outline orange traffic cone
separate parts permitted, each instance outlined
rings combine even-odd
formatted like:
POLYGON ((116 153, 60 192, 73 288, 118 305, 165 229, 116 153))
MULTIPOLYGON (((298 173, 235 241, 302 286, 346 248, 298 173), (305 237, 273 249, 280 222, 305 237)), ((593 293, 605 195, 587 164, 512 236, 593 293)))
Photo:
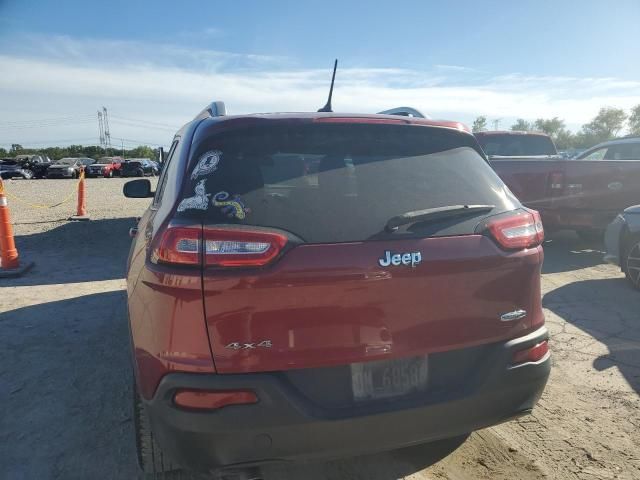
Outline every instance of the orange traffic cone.
POLYGON ((91 219, 87 214, 86 205, 86 195, 85 176, 84 167, 82 167, 79 178, 78 189, 77 210, 76 215, 70 217, 69 220, 78 221, 86 221, 91 219))
POLYGON ((0 278, 20 275, 30 268, 34 264, 30 263, 26 264, 21 267, 19 260, 19 256, 15 244, 13 231, 7 199, 4 190, 4 185, 0 176, 0 278))

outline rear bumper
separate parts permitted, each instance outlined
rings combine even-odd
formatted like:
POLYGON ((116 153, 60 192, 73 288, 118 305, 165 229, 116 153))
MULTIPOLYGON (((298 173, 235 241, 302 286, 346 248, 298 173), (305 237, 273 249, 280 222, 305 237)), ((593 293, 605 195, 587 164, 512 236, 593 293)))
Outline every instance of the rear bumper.
POLYGON ((227 375, 173 373, 163 378, 153 399, 146 404, 157 441, 178 464, 194 470, 209 471, 240 464, 251 465, 267 462, 348 456, 391 449, 453 437, 502 422, 530 412, 542 393, 550 371, 550 355, 537 362, 510 367, 512 353, 549 338, 545 327, 526 336, 492 346, 490 361, 478 367, 478 373, 458 391, 435 395, 424 394, 420 397, 346 409, 331 409, 321 408, 299 392, 278 373, 227 375), (171 400, 177 388, 224 390, 249 389, 256 392, 260 401, 253 405, 232 406, 215 411, 202 412, 179 409, 171 400))

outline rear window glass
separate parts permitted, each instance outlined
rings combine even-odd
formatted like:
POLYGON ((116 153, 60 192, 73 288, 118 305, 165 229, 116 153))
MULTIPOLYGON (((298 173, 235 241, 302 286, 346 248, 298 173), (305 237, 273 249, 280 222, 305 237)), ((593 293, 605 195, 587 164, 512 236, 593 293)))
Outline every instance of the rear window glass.
POLYGON ((640 142, 638 143, 628 143, 616 145, 609 147, 603 160, 640 160, 640 142))
POLYGON ((503 135, 491 134, 489 135, 477 135, 478 140, 486 154, 490 156, 532 156, 555 155, 557 152, 550 138, 539 135, 503 135))
POLYGON ((197 148, 189 169, 188 193, 178 206, 178 216, 204 215, 207 224, 233 223, 279 228, 290 232, 311 243, 321 243, 365 240, 380 234, 391 217, 410 211, 442 206, 466 204, 491 204, 502 210, 514 207, 501 181, 474 148, 473 137, 449 130, 414 126, 339 124, 316 124, 236 129, 214 135, 197 148))

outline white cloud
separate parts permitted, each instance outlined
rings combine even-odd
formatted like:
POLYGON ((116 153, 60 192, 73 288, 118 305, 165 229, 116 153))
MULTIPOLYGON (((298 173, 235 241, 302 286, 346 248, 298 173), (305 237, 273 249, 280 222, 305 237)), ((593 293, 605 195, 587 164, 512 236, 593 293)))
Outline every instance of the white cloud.
MULTIPOLYGON (((36 38, 24 43, 22 48, 0 55, 3 72, 0 76, 0 103, 3 107, 3 115, 0 119, 0 144, 56 142, 60 139, 81 139, 97 137, 97 123, 64 124, 35 128, 16 128, 16 122, 28 122, 42 118, 88 114, 105 104, 113 116, 111 127, 112 137, 141 140, 161 144, 170 143, 171 129, 123 121, 116 118, 129 118, 178 127, 193 117, 205 104, 215 99, 225 100, 230 113, 277 111, 313 111, 325 103, 331 72, 327 69, 296 69, 290 59, 207 50, 197 50, 175 45, 154 45, 123 41, 78 40, 67 37, 36 38)), ((436 118, 448 118, 469 123, 478 115, 503 119, 503 127, 516 118, 561 117, 574 129, 591 119, 603 105, 627 108, 640 103, 640 83, 612 78, 578 78, 513 74, 492 76, 459 66, 438 65, 430 71, 389 68, 338 68, 333 105, 338 111, 373 112, 401 105, 413 106, 436 118)))

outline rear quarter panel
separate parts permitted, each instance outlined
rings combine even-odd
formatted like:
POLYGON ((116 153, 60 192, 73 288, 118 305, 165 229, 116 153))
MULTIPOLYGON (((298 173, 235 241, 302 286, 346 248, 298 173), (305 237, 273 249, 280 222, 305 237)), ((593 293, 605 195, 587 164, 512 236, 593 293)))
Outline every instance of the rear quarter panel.
POLYGON ((160 267, 149 262, 149 253, 153 241, 171 217, 181 188, 185 168, 190 148, 193 126, 182 133, 176 157, 168 167, 165 190, 161 200, 147 210, 139 222, 137 235, 132 246, 127 274, 129 319, 135 362, 136 377, 141 394, 148 399, 152 397, 159 381, 166 374, 173 371, 186 372, 215 372, 204 318, 201 270, 160 267))

